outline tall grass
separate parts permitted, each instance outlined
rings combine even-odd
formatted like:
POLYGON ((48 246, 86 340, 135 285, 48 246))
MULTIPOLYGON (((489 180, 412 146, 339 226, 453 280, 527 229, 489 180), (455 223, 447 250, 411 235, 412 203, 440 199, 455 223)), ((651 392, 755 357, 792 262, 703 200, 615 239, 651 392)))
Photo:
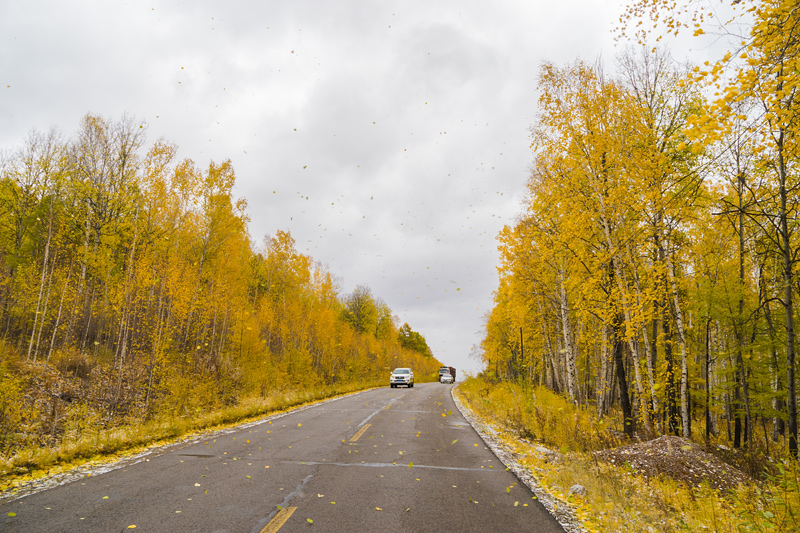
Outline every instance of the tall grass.
POLYGON ((481 418, 495 427, 504 443, 512 449, 545 490, 572 506, 586 531, 643 532, 683 532, 708 531, 724 533, 755 532, 800 532, 800 497, 797 461, 787 458, 775 463, 775 468, 750 484, 731 491, 719 491, 706 484, 694 487, 665 476, 646 479, 627 465, 614 465, 598 460, 592 452, 614 447, 624 443, 617 423, 610 417, 599 419, 590 409, 578 407, 546 388, 532 388, 506 382, 494 382, 478 377, 463 382, 456 390, 462 401, 481 418), (569 488, 577 484, 587 489, 582 496, 569 493, 569 488), (551 451, 543 453, 543 446, 551 451))

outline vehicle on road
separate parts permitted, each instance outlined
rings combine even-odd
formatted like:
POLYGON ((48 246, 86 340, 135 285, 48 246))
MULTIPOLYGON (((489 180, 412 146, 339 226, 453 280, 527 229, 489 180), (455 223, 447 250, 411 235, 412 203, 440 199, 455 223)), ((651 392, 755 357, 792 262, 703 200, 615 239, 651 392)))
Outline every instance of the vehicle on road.
POLYGON ((441 374, 440 377, 440 382, 444 384, 452 384, 453 382, 453 377, 448 373, 446 374, 441 374))
POLYGON ((390 375, 390 387, 393 388, 403 385, 410 388, 414 386, 414 376, 413 371, 409 368, 395 368, 390 375))
POLYGON ((450 376, 450 380, 449 383, 454 383, 456 378, 456 368, 444 366, 439 369, 439 381, 443 383, 444 376, 450 376))

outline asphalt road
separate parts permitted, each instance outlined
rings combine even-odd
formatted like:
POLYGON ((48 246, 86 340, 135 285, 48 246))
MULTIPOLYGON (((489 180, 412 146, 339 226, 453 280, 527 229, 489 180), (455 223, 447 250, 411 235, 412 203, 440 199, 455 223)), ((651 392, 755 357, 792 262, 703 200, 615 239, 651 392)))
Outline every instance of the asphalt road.
POLYGON ((531 491, 503 466, 454 406, 449 385, 433 383, 406 388, 372 390, 326 402, 193 442, 170 446, 101 474, 96 473, 0 505, 0 532, 113 532, 134 530, 146 532, 211 532, 414 531, 494 532, 499 531, 564 532, 560 525, 533 497, 531 491))

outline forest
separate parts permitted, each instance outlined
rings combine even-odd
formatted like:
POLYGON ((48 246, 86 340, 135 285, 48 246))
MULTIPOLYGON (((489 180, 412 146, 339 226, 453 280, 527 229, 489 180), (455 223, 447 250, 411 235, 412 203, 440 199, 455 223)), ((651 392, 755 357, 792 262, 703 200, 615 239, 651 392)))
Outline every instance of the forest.
POLYGON ((531 129, 532 164, 524 210, 499 236, 499 282, 482 346, 487 375, 496 380, 548 387, 602 417, 612 417, 627 437, 675 435, 705 443, 719 443, 760 455, 784 452, 797 459, 796 340, 800 206, 800 102, 800 6, 792 1, 677 2, 642 0, 630 2, 620 32, 639 41, 639 47, 621 47, 611 74, 599 63, 541 64, 538 74, 538 117, 531 129), (691 67, 674 60, 665 47, 643 44, 687 30, 697 36, 713 32, 734 45, 723 57, 691 67), (711 13, 711 6, 731 9, 731 19, 711 13), (733 33, 744 25, 744 35, 733 33))
POLYGON ((422 380, 440 367, 422 335, 399 321, 386 303, 361 284, 346 295, 334 276, 312 258, 297 251, 291 233, 279 230, 259 243, 250 238, 245 200, 234 197, 235 173, 231 160, 199 166, 189 159, 177 160, 177 145, 161 140, 147 146, 145 125, 127 116, 115 121, 89 113, 82 119, 75 137, 68 139, 54 129, 46 133, 32 131, 19 147, 3 151, 0 166, 0 455, 7 459, 22 452, 77 441, 98 431, 162 420, 194 419, 203 414, 289 391, 333 391, 385 383, 389 371, 396 366, 411 366, 422 380))

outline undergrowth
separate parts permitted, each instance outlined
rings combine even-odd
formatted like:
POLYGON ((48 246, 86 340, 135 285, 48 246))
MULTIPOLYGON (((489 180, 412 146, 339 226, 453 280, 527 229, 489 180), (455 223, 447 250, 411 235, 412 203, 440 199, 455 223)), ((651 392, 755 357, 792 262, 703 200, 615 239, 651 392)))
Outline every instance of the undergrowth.
POLYGON ((589 409, 581 408, 543 387, 533 389, 510 383, 494 383, 479 377, 467 380, 456 389, 459 396, 473 412, 495 428, 505 444, 517 454, 522 465, 529 469, 543 489, 572 506, 584 529, 591 532, 688 532, 705 531, 725 533, 754 532, 792 532, 800 530, 800 499, 798 466, 796 461, 787 458, 773 461, 774 467, 763 473, 762 478, 732 491, 719 491, 704 483, 699 486, 688 486, 682 482, 663 475, 648 479, 638 474, 628 465, 614 465, 598 460, 592 452, 627 444, 616 430, 615 422, 609 418, 600 419, 589 409), (569 488, 575 485, 586 487, 583 495, 569 494, 569 488))

